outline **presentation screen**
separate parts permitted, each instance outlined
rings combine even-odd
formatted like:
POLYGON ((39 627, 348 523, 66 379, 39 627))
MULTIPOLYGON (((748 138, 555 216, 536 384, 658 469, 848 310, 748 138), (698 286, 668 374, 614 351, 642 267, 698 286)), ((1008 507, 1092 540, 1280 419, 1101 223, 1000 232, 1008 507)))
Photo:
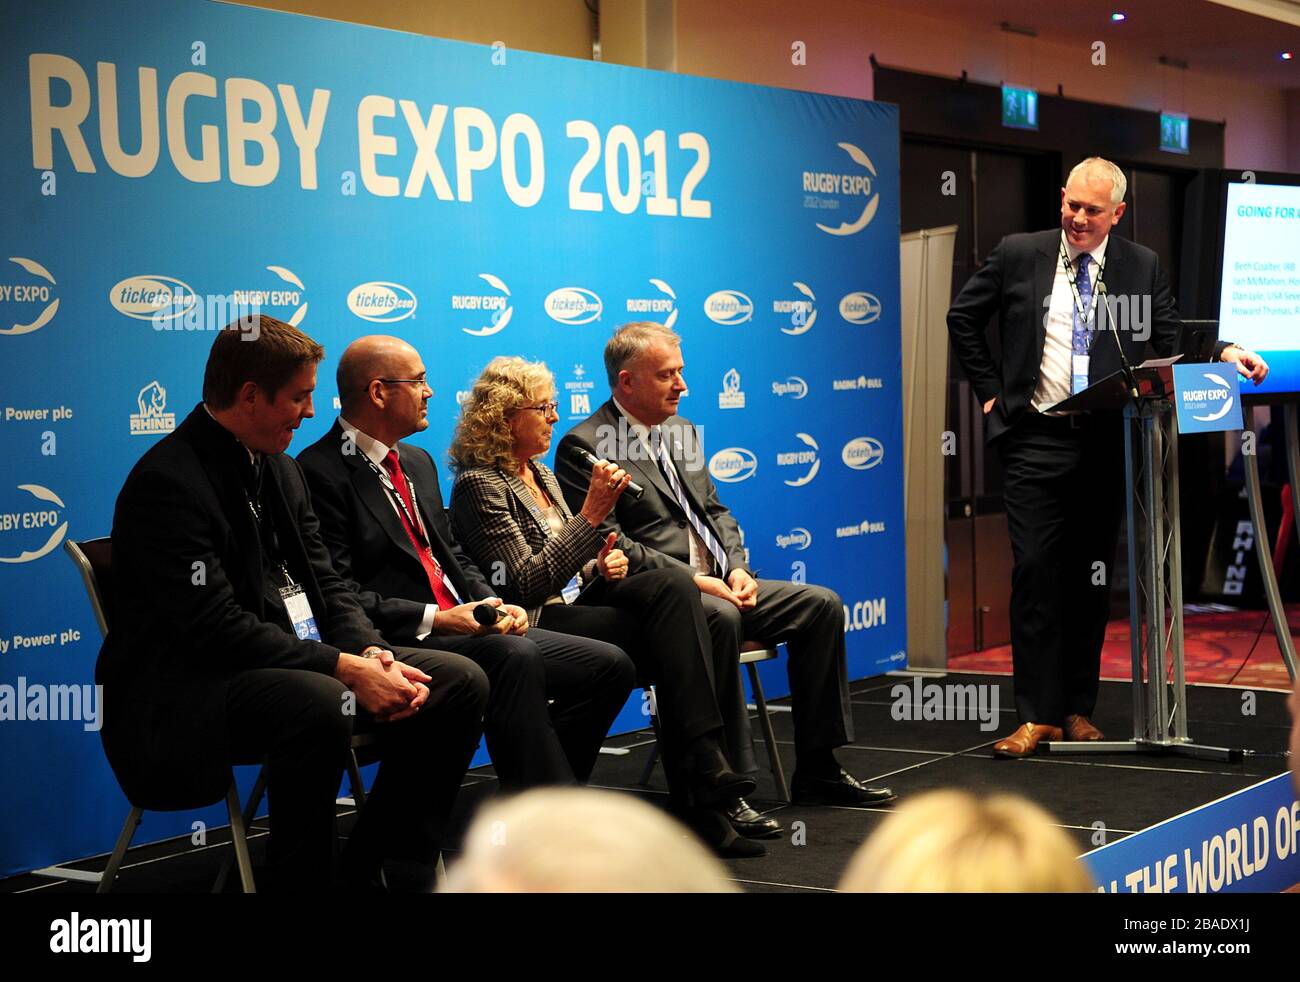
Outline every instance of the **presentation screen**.
POLYGON ((1220 337, 1260 353, 1270 366, 1269 378, 1253 392, 1300 395, 1300 191, 1300 186, 1272 184, 1234 183, 1227 187, 1219 326, 1220 337))

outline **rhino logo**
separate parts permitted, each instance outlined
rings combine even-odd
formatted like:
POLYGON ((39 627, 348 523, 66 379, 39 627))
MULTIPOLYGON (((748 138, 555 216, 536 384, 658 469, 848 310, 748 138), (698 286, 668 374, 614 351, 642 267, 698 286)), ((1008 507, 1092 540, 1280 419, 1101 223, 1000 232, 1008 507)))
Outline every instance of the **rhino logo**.
POLYGON ((137 401, 140 417, 148 417, 161 416, 165 410, 166 400, 166 391, 156 379, 147 385, 138 394, 137 401))

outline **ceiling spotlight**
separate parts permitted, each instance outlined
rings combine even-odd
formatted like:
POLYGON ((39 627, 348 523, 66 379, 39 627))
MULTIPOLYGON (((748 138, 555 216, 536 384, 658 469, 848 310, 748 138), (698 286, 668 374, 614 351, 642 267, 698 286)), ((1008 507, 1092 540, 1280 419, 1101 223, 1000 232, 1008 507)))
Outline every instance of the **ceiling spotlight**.
POLYGON ((1294 56, 1293 52, 1289 51, 1285 51, 1280 54, 1281 60, 1288 61, 1292 60, 1294 56))
POLYGON ((1111 14, 1111 20, 1114 22, 1122 22, 1127 19, 1127 15, 1123 12, 1118 12, 1118 11, 1111 14))

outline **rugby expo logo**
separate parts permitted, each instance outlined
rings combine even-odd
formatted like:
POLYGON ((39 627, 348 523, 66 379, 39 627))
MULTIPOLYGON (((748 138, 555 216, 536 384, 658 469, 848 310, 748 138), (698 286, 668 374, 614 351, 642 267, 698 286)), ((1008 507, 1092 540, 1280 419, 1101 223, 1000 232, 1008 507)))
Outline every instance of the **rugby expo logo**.
POLYGON ((46 487, 34 484, 21 484, 16 488, 39 502, 51 507, 34 506, 26 496, 19 500, 12 510, 0 503, 0 564, 20 564, 34 561, 50 553, 60 544, 69 526, 61 513, 66 506, 57 493, 46 487), (43 544, 37 544, 47 529, 51 530, 43 544))
POLYGON ((856 291, 848 294, 841 299, 839 305, 840 316, 847 322, 856 325, 863 325, 872 323, 879 319, 882 309, 879 299, 873 294, 862 291, 856 291))
POLYGON ((867 154, 854 144, 841 142, 836 145, 862 170, 844 171, 805 171, 801 174, 805 208, 836 210, 843 208, 847 214, 853 214, 858 202, 864 200, 861 211, 852 221, 842 221, 837 227, 817 222, 818 229, 830 235, 845 236, 856 234, 869 225, 875 216, 879 206, 879 193, 875 191, 876 169, 867 154))
POLYGON ((413 292, 401 284, 385 281, 370 281, 355 286, 349 293, 346 301, 349 310, 358 317, 369 322, 385 324, 397 322, 413 316, 418 306, 418 299, 413 292))
POLYGON ((776 546, 782 549, 790 549, 801 551, 808 549, 812 543, 812 534, 808 529, 801 527, 796 527, 784 534, 778 533, 775 538, 776 546))
POLYGON ((740 389, 741 381, 739 373, 735 368, 731 368, 723 376, 723 387, 718 400, 720 409, 743 409, 745 405, 745 393, 740 389))
POLYGON ((709 472, 714 479, 726 483, 736 483, 752 477, 756 472, 758 464, 756 456, 747 449, 739 447, 723 448, 713 455, 709 462, 709 472))
POLYGON ((137 396, 137 404, 138 412, 130 415, 130 435, 146 435, 169 432, 175 429, 175 414, 166 412, 166 391, 157 380, 153 380, 141 389, 137 396))
POLYGON ((512 319, 513 311, 510 301, 511 293, 504 281, 491 273, 478 273, 478 277, 499 293, 491 294, 455 294, 451 296, 451 310, 456 311, 464 310, 478 312, 479 327, 461 327, 463 332, 472 336, 483 337, 494 335, 505 329, 512 319), (487 323, 482 323, 482 315, 487 313, 488 319, 487 323))
POLYGON ((305 287, 297 275, 285 267, 272 265, 264 268, 279 278, 280 284, 273 284, 267 289, 240 289, 232 291, 230 299, 232 307, 246 312, 267 312, 295 327, 299 325, 305 317, 309 305, 303 298, 305 287))
POLYGON ((804 469, 804 473, 793 479, 784 479, 786 486, 797 487, 806 485, 814 479, 820 469, 819 448, 814 438, 807 434, 801 432, 795 434, 796 438, 805 445, 805 449, 777 454, 776 462, 779 467, 796 467, 804 469))
POLYGON ((816 298, 812 290, 804 283, 794 280, 791 285, 806 299, 781 299, 773 301, 773 312, 784 316, 789 319, 791 326, 780 328, 783 333, 794 336, 802 335, 811 329, 816 319, 817 313, 815 307, 816 298))
POLYGON ((600 297, 592 291, 581 287, 568 286, 555 289, 545 298, 544 308, 548 316, 559 323, 571 325, 584 325, 600 318, 603 310, 603 304, 600 297))
POLYGON ((198 297, 188 284, 174 277, 152 274, 127 277, 114 285, 109 292, 109 302, 119 313, 135 319, 152 322, 157 328, 183 317, 198 305, 198 297))
POLYGON ((1212 422, 1222 419, 1231 411, 1235 403, 1230 382, 1221 375, 1212 370, 1202 370, 1200 374, 1208 386, 1200 389, 1185 389, 1180 392, 1183 402, 1184 411, 1201 410, 1202 414, 1193 413, 1192 418, 1200 422, 1212 422))
POLYGON ((704 302, 703 308, 707 317, 715 323, 726 326, 738 325, 749 321, 753 314, 753 303, 746 294, 733 290, 720 290, 709 295, 704 302))
POLYGON ((798 376, 789 376, 783 381, 773 381, 771 388, 773 395, 780 397, 790 396, 793 400, 802 400, 808 394, 808 383, 802 378, 798 376))
POLYGON ((0 324, 8 321, 10 326, 0 328, 0 335, 19 335, 34 332, 49 323, 58 311, 60 301, 51 288, 57 285, 53 275, 42 265, 34 260, 20 257, 9 257, 10 261, 32 276, 46 282, 33 282, 22 277, 12 275, 7 282, 0 283, 0 303, 4 304, 5 312, 0 318, 0 324))
POLYGON ((660 322, 667 327, 672 328, 677 318, 676 295, 671 286, 661 279, 650 278, 649 283, 661 292, 662 296, 646 298, 629 298, 626 302, 627 313, 638 315, 660 322))
POLYGON ((866 470, 874 468, 883 461, 884 451, 882 443, 878 439, 871 437, 863 436, 852 439, 842 448, 842 462, 853 470, 866 470))

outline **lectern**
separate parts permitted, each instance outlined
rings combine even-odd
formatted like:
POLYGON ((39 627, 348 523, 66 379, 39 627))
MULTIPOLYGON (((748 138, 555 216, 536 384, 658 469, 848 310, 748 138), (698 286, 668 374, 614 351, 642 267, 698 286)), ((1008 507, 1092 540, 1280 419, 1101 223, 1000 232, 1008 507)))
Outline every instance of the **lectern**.
POLYGON ((1183 638, 1183 613, 1178 474, 1178 431, 1173 402, 1173 358, 1148 361, 1132 370, 1132 379, 1120 370, 1050 408, 1050 412, 1114 411, 1122 409, 1125 423, 1125 462, 1131 639, 1133 738, 1121 741, 1058 741, 1040 745, 1045 753, 1103 753, 1148 752, 1227 761, 1241 760, 1242 750, 1199 745, 1188 737, 1183 638))

